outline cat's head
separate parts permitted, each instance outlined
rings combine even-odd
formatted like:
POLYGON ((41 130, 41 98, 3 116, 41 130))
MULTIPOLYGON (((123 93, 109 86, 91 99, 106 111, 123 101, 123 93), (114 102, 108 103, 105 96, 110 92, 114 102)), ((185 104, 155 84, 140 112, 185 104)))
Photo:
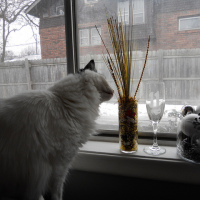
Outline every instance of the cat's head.
POLYGON ((95 67, 95 63, 94 60, 91 60, 85 67, 84 69, 80 69, 79 72, 79 73, 83 75, 85 79, 85 81, 87 81, 94 85, 99 93, 100 94, 100 98, 101 102, 107 101, 111 99, 113 95, 114 91, 109 85, 105 78, 101 75, 102 74, 97 73, 97 71, 95 67))

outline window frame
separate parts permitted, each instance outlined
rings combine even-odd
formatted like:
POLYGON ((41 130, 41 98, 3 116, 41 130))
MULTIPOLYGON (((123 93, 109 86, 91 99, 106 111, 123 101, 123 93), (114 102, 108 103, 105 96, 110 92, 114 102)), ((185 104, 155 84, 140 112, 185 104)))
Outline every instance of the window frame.
POLYGON ((64 1, 64 8, 65 28, 66 46, 67 67, 67 73, 69 74, 78 72, 79 68, 79 62, 78 43, 78 27, 76 17, 76 0, 66 0, 68 1, 64 1))
MULTIPOLYGON (((133 25, 136 25, 145 23, 145 8, 144 3, 145 5, 144 0, 142 0, 143 2, 143 12, 137 12, 136 14, 133 8, 133 14, 132 12, 133 16, 133 25), (134 22, 134 15, 138 15, 139 14, 143 14, 143 21, 141 22, 134 22)), ((134 0, 131 2, 134 3, 134 0)))
POLYGON ((199 170, 199 165, 192 164, 185 161, 178 157, 175 146, 165 146, 166 150, 166 154, 155 157, 147 155, 143 152, 143 148, 147 145, 140 144, 137 152, 133 154, 121 154, 118 148, 118 144, 111 142, 106 142, 90 141, 82 147, 79 152, 79 156, 74 161, 72 165, 72 169, 83 171, 87 171, 91 172, 111 174, 115 175, 141 178, 145 179, 178 182, 186 183, 191 184, 199 184, 200 171, 199 170), (183 174, 188 175, 183 177, 183 174), (182 170, 180 174, 180 169, 182 170), (98 164, 101 163, 101 165, 98 164))
POLYGON ((90 42, 89 37, 90 39, 90 33, 89 29, 81 29, 80 31, 79 29, 80 40, 80 47, 85 47, 90 46, 90 42), (87 37, 82 37, 82 32, 85 31, 87 32, 87 37), (82 44, 81 42, 83 39, 87 39, 87 44, 82 44))
MULTIPOLYGON (((166 145, 165 148, 167 149, 166 154, 161 155, 156 157, 144 154, 143 149, 147 144, 152 143, 152 137, 147 135, 147 142, 143 140, 139 142, 138 151, 133 154, 122 154, 119 149, 118 138, 117 136, 113 142, 113 137, 107 137, 97 141, 98 136, 94 136, 94 141, 89 141, 80 149, 78 158, 73 161, 72 165, 72 169, 85 171, 118 175, 141 178, 156 180, 179 182, 194 184, 199 184, 199 166, 185 161, 178 157, 176 150, 176 137, 172 139, 173 144, 166 144, 166 140, 163 140, 163 143, 159 142, 160 145, 166 145), (184 174, 188 174, 187 178, 181 175, 184 174), (183 174, 179 172, 182 168, 183 174), (101 166, 99 164, 101 161, 101 166), (133 171, 133 166, 135 167, 133 171)), ((77 41, 66 44, 67 55, 70 55, 72 49, 77 56, 67 58, 67 64, 68 73, 76 71, 75 65, 78 61, 76 68, 80 62, 74 58, 78 57, 78 51, 77 41)), ((76 28, 74 32, 68 29, 66 34, 66 38, 71 34, 74 36, 73 39, 78 41, 77 30, 76 28)), ((112 131, 115 135, 115 136, 119 135, 118 131, 112 131)), ((70 1, 76 2, 75 0, 64 1, 68 3, 70 1)), ((65 19, 69 20, 73 14, 69 18, 65 16, 65 19)), ((68 25, 71 23, 67 22, 66 24, 68 25)), ((168 133, 167 138, 170 137, 168 133)), ((140 133, 139 134, 139 139, 140 141, 140 133)), ((67 9, 65 8, 65 14, 67 9)), ((159 134, 157 139, 159 140, 159 134)), ((74 29, 74 26, 71 27, 74 29)), ((106 133, 106 130, 103 131, 106 133)))
POLYGON ((200 15, 198 16, 193 16, 189 17, 189 16, 187 17, 183 17, 179 18, 179 31, 183 31, 192 30, 199 30, 200 28, 200 27, 198 28, 189 28, 181 29, 181 21, 184 20, 189 20, 195 18, 199 18, 200 21, 200 15))

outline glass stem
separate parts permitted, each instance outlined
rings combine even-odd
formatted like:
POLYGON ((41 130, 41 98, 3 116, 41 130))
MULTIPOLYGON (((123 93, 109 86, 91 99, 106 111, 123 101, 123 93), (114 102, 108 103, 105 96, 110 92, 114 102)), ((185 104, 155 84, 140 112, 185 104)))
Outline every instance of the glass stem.
POLYGON ((153 146, 151 147, 155 148, 158 148, 157 137, 157 136, 158 122, 152 122, 153 130, 154 133, 153 138, 153 146))

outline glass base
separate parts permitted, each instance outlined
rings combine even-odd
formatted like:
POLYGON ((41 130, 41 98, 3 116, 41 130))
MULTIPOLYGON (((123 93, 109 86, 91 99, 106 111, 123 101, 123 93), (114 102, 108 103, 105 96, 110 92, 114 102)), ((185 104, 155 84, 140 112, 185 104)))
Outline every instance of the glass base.
POLYGON ((122 153, 130 154, 133 153, 137 152, 137 150, 135 151, 128 151, 122 150, 120 149, 122 153))
POLYGON ((146 147, 144 148, 144 152, 150 155, 156 156, 159 155, 164 154, 166 152, 165 148, 161 147, 157 146, 159 147, 155 147, 151 146, 150 147, 146 147))

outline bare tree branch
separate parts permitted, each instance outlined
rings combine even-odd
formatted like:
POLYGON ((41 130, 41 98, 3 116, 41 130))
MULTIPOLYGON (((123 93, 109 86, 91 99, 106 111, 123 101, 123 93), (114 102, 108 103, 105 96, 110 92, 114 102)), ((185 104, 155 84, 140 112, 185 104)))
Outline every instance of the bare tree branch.
POLYGON ((37 27, 39 27, 38 23, 37 25, 26 13, 26 17, 25 20, 27 18, 29 21, 37 27))
POLYGON ((34 27, 38 27, 38 25, 34 22, 34 18, 32 19, 27 15, 24 13, 25 9, 29 7, 34 1, 35 0, 26 0, 18 1, 2 0, 0 2, 0 39, 1 49, 0 56, 1 62, 4 62, 5 58, 6 47, 8 39, 11 33, 21 30, 23 27, 27 26, 31 26, 32 32, 33 30, 32 26, 34 27), (15 24, 15 28, 13 29, 11 29, 11 25, 12 27, 14 23, 15 24))
POLYGON ((12 19, 5 18, 6 21, 10 24, 14 22, 14 20, 15 22, 17 18, 24 9, 28 7, 27 5, 23 5, 25 6, 21 7, 21 9, 16 13, 12 19))

